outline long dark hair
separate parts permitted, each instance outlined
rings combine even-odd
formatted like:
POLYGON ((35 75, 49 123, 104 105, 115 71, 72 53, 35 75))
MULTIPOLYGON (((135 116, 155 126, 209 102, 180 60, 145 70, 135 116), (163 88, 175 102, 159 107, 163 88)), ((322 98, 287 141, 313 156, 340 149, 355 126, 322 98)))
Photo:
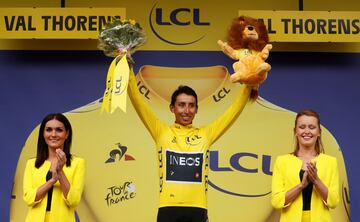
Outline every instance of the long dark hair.
MULTIPOLYGON (((315 111, 311 109, 304 109, 304 110, 298 113, 295 119, 295 123, 294 132, 295 132, 296 127, 299 117, 304 116, 308 116, 315 117, 317 120, 318 126, 321 133, 320 120, 320 115, 315 111)), ((318 156, 320 153, 324 153, 323 142, 322 144, 321 136, 319 136, 316 141, 315 146, 315 150, 318 156)), ((295 149, 293 153, 297 156, 299 149, 299 142, 296 136, 295 137, 295 149)))
POLYGON ((69 121, 63 114, 59 113, 51 113, 53 114, 48 114, 42 121, 39 131, 37 147, 37 154, 35 163, 35 167, 38 168, 41 166, 48 157, 49 153, 48 150, 48 146, 45 141, 44 134, 45 126, 47 122, 54 119, 59 121, 64 124, 65 129, 68 133, 68 137, 66 139, 64 143, 64 147, 63 151, 65 154, 67 159, 66 162, 66 166, 70 166, 71 164, 71 159, 72 155, 71 155, 70 151, 72 140, 72 129, 71 125, 69 121))

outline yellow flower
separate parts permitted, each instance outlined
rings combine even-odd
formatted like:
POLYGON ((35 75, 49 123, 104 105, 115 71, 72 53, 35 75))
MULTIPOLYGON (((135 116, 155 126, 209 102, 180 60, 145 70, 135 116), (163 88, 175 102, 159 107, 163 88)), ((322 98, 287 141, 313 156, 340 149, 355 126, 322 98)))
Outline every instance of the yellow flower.
POLYGON ((132 25, 135 25, 136 23, 136 21, 132 19, 129 19, 129 23, 132 25))

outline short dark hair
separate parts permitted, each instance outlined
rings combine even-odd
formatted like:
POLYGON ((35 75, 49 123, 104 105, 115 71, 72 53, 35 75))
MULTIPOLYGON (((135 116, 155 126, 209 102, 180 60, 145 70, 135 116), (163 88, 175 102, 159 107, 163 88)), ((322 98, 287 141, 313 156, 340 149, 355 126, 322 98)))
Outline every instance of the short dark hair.
POLYGON ((198 98, 196 93, 191 87, 184 85, 180 85, 173 93, 171 97, 171 101, 170 105, 173 106, 175 106, 175 104, 177 96, 184 93, 184 94, 189 95, 195 97, 196 101, 196 107, 198 107, 198 98))
POLYGON ((41 166, 48 157, 49 153, 48 150, 48 146, 45 141, 44 134, 45 126, 47 122, 54 119, 59 121, 64 124, 65 130, 68 132, 68 136, 66 140, 65 140, 63 152, 65 153, 67 159, 66 162, 66 166, 70 166, 71 164, 71 155, 70 151, 72 140, 72 129, 71 125, 69 121, 63 114, 59 113, 51 113, 53 114, 49 114, 43 119, 39 129, 38 141, 37 146, 37 155, 35 163, 35 167, 38 168, 41 166))

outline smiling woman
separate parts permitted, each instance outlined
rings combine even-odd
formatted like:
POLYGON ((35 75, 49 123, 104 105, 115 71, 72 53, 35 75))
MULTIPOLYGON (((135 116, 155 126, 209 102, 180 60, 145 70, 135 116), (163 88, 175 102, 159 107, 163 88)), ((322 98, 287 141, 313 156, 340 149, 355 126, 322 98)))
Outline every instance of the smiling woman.
POLYGON ((330 222, 332 221, 330 214, 329 208, 335 208, 339 203, 339 178, 336 158, 325 154, 322 145, 321 138, 320 117, 314 110, 307 109, 298 113, 296 117, 294 130, 296 145, 293 153, 278 157, 275 163, 272 182, 272 204, 274 208, 281 209, 281 217, 280 222, 300 221, 305 222, 317 221, 330 222))
POLYGON ((60 114, 49 114, 43 120, 40 126, 37 147, 37 157, 27 161, 24 175, 23 190, 24 194, 23 197, 28 206, 28 213, 26 218, 26 222, 52 222, 60 218, 66 221, 75 221, 74 208, 80 201, 84 184, 85 164, 83 159, 71 155, 70 150, 72 139, 72 128, 70 123, 64 115, 60 114))

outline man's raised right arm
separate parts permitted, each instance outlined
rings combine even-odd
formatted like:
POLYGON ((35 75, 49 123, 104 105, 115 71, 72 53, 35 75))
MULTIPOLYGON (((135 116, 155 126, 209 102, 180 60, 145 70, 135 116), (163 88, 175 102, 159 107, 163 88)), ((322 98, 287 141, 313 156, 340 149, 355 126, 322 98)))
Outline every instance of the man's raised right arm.
POLYGON ((147 129, 150 133, 154 141, 157 137, 161 123, 160 121, 153 112, 143 99, 138 89, 137 84, 137 83, 133 69, 130 69, 129 78, 128 90, 128 94, 133 105, 138 115, 147 129))

